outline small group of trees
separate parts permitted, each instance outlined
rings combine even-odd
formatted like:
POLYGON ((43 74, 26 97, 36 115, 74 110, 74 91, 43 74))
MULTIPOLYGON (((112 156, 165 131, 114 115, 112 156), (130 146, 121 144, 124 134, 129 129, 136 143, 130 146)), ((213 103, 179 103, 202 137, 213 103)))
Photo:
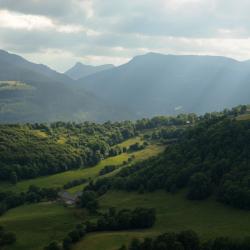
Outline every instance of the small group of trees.
POLYGON ((102 215, 98 220, 96 225, 94 225, 95 231, 115 230, 119 230, 136 229, 149 228, 153 226, 155 222, 156 217, 154 209, 141 208, 137 208, 133 210, 125 209, 118 211, 117 212, 115 208, 110 208, 108 212, 102 215))
POLYGON ((118 167, 114 165, 108 165, 106 166, 102 169, 100 170, 99 175, 101 176, 112 172, 118 167))
POLYGON ((82 208, 86 208, 89 212, 94 213, 95 213, 99 206, 97 198, 98 198, 97 192, 91 191, 86 190, 85 192, 84 190, 79 198, 78 202, 78 206, 82 208))
POLYGON ((202 241, 196 233, 190 230, 186 231, 183 231, 179 233, 168 233, 162 234, 156 237, 157 238, 152 238, 148 237, 143 240, 138 240, 140 239, 135 238, 130 242, 128 248, 124 245, 117 250, 250 250, 250 239, 248 238, 237 240, 230 238, 224 237, 216 238, 212 240, 206 241, 202 241))
POLYGON ((107 213, 100 215, 97 221, 86 221, 86 223, 78 224, 74 230, 70 231, 61 243, 56 242, 52 242, 43 249, 46 250, 70 250, 73 244, 74 244, 83 238, 87 233, 108 230, 114 230, 135 229, 139 229, 152 227, 155 221, 155 213, 154 209, 141 208, 137 208, 133 210, 126 209, 118 211, 114 208, 110 208, 107 213))
POLYGON ((128 151, 132 152, 141 150, 145 148, 146 146, 146 142, 145 144, 141 144, 137 142, 133 144, 129 146, 129 147, 128 151))
POLYGON ((116 156, 126 151, 123 150, 125 149, 118 147, 120 146, 114 146, 116 147, 111 147, 111 149, 109 151, 109 156, 114 157, 112 156, 116 156))
POLYGON ((74 229, 68 233, 66 237, 63 239, 62 243, 55 242, 51 242, 49 245, 44 248, 44 250, 70 250, 73 244, 74 244, 84 237, 87 232, 86 229, 86 225, 84 224, 79 224, 77 225, 76 225, 75 229, 74 229))
POLYGON ((4 213, 8 210, 15 207, 22 205, 26 203, 35 203, 39 202, 43 200, 54 200, 57 198, 59 189, 55 188, 40 188, 36 186, 33 185, 29 187, 29 189, 25 192, 18 193, 6 192, 1 192, 0 195, 0 215, 4 213))
POLYGON ((81 179, 77 179, 67 182, 69 183, 64 184, 63 189, 69 189, 76 186, 86 183, 88 180, 84 178, 79 178, 81 179))

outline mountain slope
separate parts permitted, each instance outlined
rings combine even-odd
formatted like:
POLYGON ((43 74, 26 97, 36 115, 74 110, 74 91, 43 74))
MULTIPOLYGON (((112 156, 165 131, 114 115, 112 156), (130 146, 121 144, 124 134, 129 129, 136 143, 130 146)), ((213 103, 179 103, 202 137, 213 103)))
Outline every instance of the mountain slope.
POLYGON ((125 107, 134 112, 133 118, 163 114, 174 114, 177 112, 195 112, 200 113, 217 110, 238 105, 239 103, 250 103, 250 68, 248 64, 224 57, 202 56, 182 56, 166 55, 151 53, 145 55, 136 57, 128 63, 116 68, 87 77, 78 80, 78 85, 82 86, 96 95, 108 101, 115 106, 119 105, 125 107))
POLYGON ((8 53, 4 51, 0 51, 0 122, 28 122, 64 120, 102 120, 107 119, 111 116, 113 111, 93 95, 82 89, 78 91, 72 87, 74 81, 67 76, 52 70, 45 66, 32 63, 19 56, 8 53))
POLYGON ((77 80, 83 77, 85 77, 96 73, 99 72, 110 69, 114 68, 115 67, 111 64, 102 65, 98 66, 85 65, 79 62, 78 62, 71 68, 65 72, 65 76, 66 75, 73 79, 77 80))
POLYGON ((7 52, 3 50, 0 50, 0 60, 1 72, 0 77, 5 80, 10 79, 14 76, 12 74, 14 73, 16 78, 21 76, 21 71, 15 72, 11 72, 5 71, 1 68, 6 64, 17 67, 20 70, 20 69, 28 71, 30 71, 30 73, 26 75, 24 73, 23 77, 26 77, 30 79, 30 74, 34 75, 34 73, 39 74, 39 77, 43 77, 41 75, 44 77, 52 78, 54 81, 58 81, 62 82, 66 84, 72 81, 72 79, 65 75, 49 68, 46 65, 33 63, 26 60, 20 56, 13 54, 7 52), (31 71, 33 72, 32 74, 31 71))

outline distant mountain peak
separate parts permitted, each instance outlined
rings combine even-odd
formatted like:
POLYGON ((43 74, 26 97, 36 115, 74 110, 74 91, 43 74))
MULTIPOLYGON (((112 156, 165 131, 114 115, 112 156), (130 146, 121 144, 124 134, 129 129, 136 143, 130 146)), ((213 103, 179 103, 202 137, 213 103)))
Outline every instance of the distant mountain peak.
POLYGON ((77 80, 81 78, 86 77, 99 72, 102 71, 114 68, 115 66, 111 64, 100 65, 98 66, 86 65, 80 62, 76 62, 76 64, 71 68, 65 72, 65 74, 75 80, 77 80))

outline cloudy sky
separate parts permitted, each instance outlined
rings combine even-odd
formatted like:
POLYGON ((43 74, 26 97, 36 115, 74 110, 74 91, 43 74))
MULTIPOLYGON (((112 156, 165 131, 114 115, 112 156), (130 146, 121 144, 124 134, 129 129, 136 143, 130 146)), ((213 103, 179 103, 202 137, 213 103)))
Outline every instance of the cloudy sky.
POLYGON ((250 0, 244 0, 119 0, 0 0, 0 48, 19 54, 33 61, 46 64, 60 71, 64 71, 77 61, 89 64, 96 65, 107 63, 112 63, 118 65, 128 61, 133 56, 151 51, 169 54, 198 54, 221 55, 243 60, 250 59, 250 0))

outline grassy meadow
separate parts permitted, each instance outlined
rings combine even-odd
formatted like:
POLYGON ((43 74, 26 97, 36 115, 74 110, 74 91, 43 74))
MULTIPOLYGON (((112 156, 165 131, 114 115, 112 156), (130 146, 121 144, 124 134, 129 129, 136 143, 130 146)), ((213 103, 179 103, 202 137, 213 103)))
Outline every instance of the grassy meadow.
MULTIPOLYGON (((0 182, 0 191, 12 191, 17 192, 26 191, 30 185, 35 185, 41 187, 45 187, 49 188, 56 187, 61 187, 68 182, 76 179, 85 178, 95 178, 98 174, 101 169, 107 165, 120 165, 130 157, 133 155, 135 156, 134 161, 143 160, 150 157, 158 154, 164 150, 164 146, 160 145, 153 144, 148 146, 144 149, 136 152, 128 153, 124 153, 117 156, 107 158, 103 160, 95 166, 87 168, 82 168, 68 171, 48 176, 41 177, 33 179, 21 181, 15 185, 5 182, 0 182)), ((123 147, 128 147, 133 144, 137 142, 142 142, 141 137, 136 137, 128 140, 118 145, 118 146, 123 147)), ((70 192, 74 192, 82 190, 83 185, 69 190, 70 192)))
POLYGON ((65 236, 77 223, 78 219, 73 209, 66 208, 62 205, 55 203, 44 202, 35 204, 25 205, 9 210, 7 213, 0 217, 0 224, 10 231, 16 234, 17 240, 15 244, 8 247, 4 248, 4 250, 41 250, 50 242, 56 240, 62 240, 65 236))
POLYGON ((207 239, 220 236, 228 236, 238 238, 250 235, 250 212, 232 208, 229 207, 217 202, 212 198, 205 201, 190 201, 185 199, 183 191, 182 193, 172 195, 163 191, 158 191, 153 193, 139 194, 135 193, 119 192, 111 191, 100 198, 101 209, 105 210, 110 207, 115 207, 118 209, 124 208, 147 207, 153 207, 156 209, 157 219, 155 226, 149 230, 132 231, 110 232, 96 233, 90 234, 76 245, 72 250, 80 250, 84 249, 93 250, 117 250, 122 244, 127 242, 134 237, 142 238, 155 235, 169 231, 179 231, 187 229, 191 229, 197 232, 203 239, 207 239))
MULTIPOLYGON (((61 204, 46 202, 24 205, 10 210, 0 217, 0 224, 4 226, 8 230, 16 234, 17 238, 17 242, 10 247, 6 247, 5 250, 40 250, 49 243, 54 240, 62 240, 65 236, 82 218, 75 209, 65 207, 61 204)), ((30 185, 35 185, 41 187, 60 187, 72 180, 82 178, 95 178, 99 176, 99 171, 107 165, 120 165, 130 157, 134 155, 133 161, 139 161, 158 154, 164 150, 165 146, 152 144, 148 146, 143 150, 131 153, 124 153, 120 155, 102 160, 100 163, 93 167, 74 170, 69 171, 53 175, 19 182, 15 185, 4 183, 0 183, 0 190, 3 191, 11 190, 15 192, 19 192, 27 190, 30 185)), ((139 136, 128 140, 120 144, 121 147, 128 147, 137 142, 143 142, 139 136)), ((68 190, 73 193, 82 189, 84 185, 80 185, 68 190)), ((118 169, 109 174, 113 174, 120 170, 118 169)))
MULTIPOLYGON (((163 191, 159 191, 151 193, 140 194, 132 192, 125 192, 111 191, 99 198, 100 205, 100 209, 104 211, 110 207, 116 207, 116 209, 142 207, 152 207, 156 209, 157 219, 156 223, 152 229, 143 230, 95 233, 91 233, 73 247, 73 250, 116 250, 124 243, 126 243, 134 237, 143 238, 147 236, 152 236, 169 231, 179 231, 187 229, 192 229, 198 233, 203 239, 207 239, 219 236, 229 236, 237 238, 250 235, 250 212, 232 208, 217 202, 212 198, 205 201, 190 201, 185 198, 184 191, 177 194, 170 194, 163 191)), ((44 202, 35 204, 25 205, 10 210, 0 218, 0 224, 6 227, 7 230, 14 232, 17 236, 17 242, 13 245, 3 250, 42 250, 44 246, 55 240, 59 241, 64 238, 69 231, 78 223, 87 217, 75 209, 67 207, 57 203, 44 202)), ((107 165, 120 165, 130 157, 134 155, 133 161, 139 161, 156 155, 163 151, 165 147, 161 145, 151 144, 142 150, 130 153, 126 153, 105 159, 95 166, 90 168, 84 168, 65 172, 49 176, 19 182, 15 185, 0 183, 0 190, 12 190, 17 192, 24 191, 31 185, 43 187, 60 187, 72 180, 82 178, 98 178, 99 171, 107 165)), ((127 147, 137 142, 143 142, 139 136, 126 141, 119 145, 127 147)), ((69 192, 73 193, 83 189, 83 184, 69 189, 69 192)), ((108 175, 114 174, 122 168, 119 168, 108 175)))

